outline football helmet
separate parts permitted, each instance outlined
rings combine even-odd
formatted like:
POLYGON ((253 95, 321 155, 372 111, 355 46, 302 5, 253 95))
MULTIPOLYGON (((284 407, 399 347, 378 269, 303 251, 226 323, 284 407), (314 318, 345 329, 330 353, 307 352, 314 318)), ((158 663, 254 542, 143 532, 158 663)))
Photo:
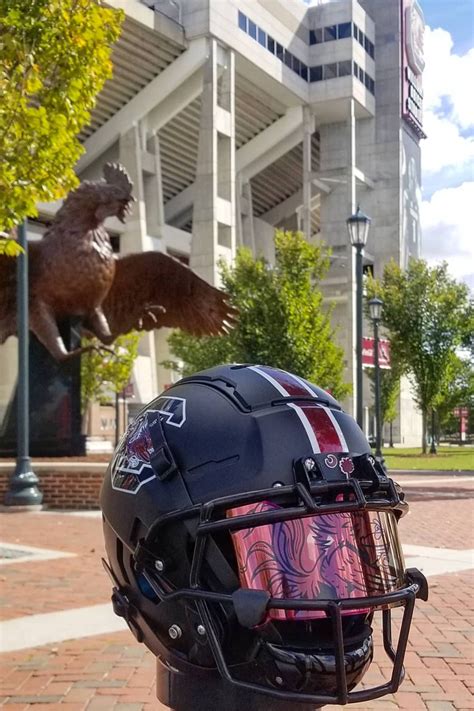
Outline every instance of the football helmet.
POLYGON ((330 394, 301 378, 279 369, 258 365, 225 365, 181 379, 144 408, 123 436, 110 463, 101 494, 108 571, 113 582, 112 600, 116 613, 124 617, 137 639, 145 644, 168 669, 184 674, 219 675, 234 688, 283 700, 287 703, 342 704, 368 700, 396 691, 404 675, 403 661, 416 597, 427 598, 427 582, 417 569, 406 570, 397 530, 397 521, 408 509, 402 492, 373 457, 363 432, 330 394), (384 647, 393 664, 390 682, 354 691, 373 658, 372 620, 379 611, 382 619, 384 647), (392 644, 391 608, 403 607, 398 643, 392 644))

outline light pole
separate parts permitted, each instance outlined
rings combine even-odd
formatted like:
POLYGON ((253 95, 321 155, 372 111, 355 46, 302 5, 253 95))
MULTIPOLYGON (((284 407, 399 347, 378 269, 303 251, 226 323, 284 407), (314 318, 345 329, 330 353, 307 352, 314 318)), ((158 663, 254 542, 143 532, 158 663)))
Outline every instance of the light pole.
POLYGON ((17 460, 15 469, 10 479, 9 488, 5 495, 4 504, 11 507, 41 505, 43 496, 38 487, 39 479, 33 471, 29 454, 29 346, 28 291, 28 250, 26 220, 18 228, 18 241, 24 252, 17 257, 17 322, 18 344, 18 374, 17 397, 17 460))
POLYGON ((375 377, 375 409, 376 431, 376 446, 375 457, 381 463, 383 463, 383 457, 381 449, 382 443, 381 412, 380 389, 379 343, 379 334, 378 327, 381 319, 383 303, 381 299, 374 297, 368 301, 369 306, 370 316, 373 322, 374 334, 374 355, 375 377))
POLYGON ((366 244, 371 220, 368 216, 361 212, 360 207, 358 207, 356 213, 347 219, 347 224, 350 240, 352 245, 356 250, 356 397, 356 419, 361 429, 363 428, 363 406, 362 365, 363 311, 363 250, 366 244))

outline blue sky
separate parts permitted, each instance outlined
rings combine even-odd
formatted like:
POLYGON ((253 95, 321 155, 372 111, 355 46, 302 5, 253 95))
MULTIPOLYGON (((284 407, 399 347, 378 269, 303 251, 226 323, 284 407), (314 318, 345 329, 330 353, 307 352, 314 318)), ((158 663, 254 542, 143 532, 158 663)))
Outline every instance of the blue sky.
POLYGON ((432 263, 447 260, 451 275, 466 282, 474 291, 474 233, 472 225, 472 214, 474 202, 474 64, 474 0, 419 0, 424 12, 427 29, 425 35, 425 53, 426 65, 423 77, 424 99, 424 126, 428 139, 421 141, 423 190, 421 211, 422 223, 422 256, 432 263))
POLYGON ((474 22, 474 4, 473 0, 422 0, 422 6, 427 24, 432 28, 441 27, 450 32, 454 42, 454 51, 459 54, 463 54, 473 46, 474 22))

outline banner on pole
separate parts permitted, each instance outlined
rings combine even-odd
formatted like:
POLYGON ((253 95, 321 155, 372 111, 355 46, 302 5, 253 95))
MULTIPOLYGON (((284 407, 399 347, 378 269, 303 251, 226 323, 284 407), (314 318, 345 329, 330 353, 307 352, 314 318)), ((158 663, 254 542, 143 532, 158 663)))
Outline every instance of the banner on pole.
MULTIPOLYGON (((362 360, 363 367, 375 367, 374 356, 374 339, 369 337, 363 337, 362 360)), ((379 367, 385 369, 391 369, 390 358, 390 342, 386 339, 379 339, 379 367)))

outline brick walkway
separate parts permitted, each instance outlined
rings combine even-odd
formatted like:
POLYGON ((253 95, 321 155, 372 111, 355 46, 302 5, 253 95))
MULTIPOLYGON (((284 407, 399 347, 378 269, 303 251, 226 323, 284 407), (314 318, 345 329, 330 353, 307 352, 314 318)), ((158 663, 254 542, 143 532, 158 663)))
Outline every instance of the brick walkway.
MULTIPOLYGON (((0 704, 7 711, 18 709, 43 709, 63 711, 110 709, 121 711, 166 710, 156 699, 154 687, 155 661, 144 646, 136 643, 128 630, 0 654, 0 704)), ((100 519, 48 513, 32 514, 1 514, 0 539, 11 543, 50 548, 75 553, 75 557, 0 566, 2 620, 13 619, 28 615, 65 610, 108 602, 110 586, 100 564, 102 541, 100 519)), ((353 709, 427 709, 431 711, 460 711, 474 708, 473 641, 473 571, 430 577, 430 601, 417 605, 406 661, 407 677, 398 694, 369 703, 353 705, 353 709)), ((461 550, 473 547, 472 486, 461 479, 447 483, 408 486, 406 490, 411 504, 411 514, 400 523, 403 542, 413 545, 436 546, 461 550)), ((387 673, 388 664, 379 654, 366 678, 369 683, 379 682, 387 673)), ((418 481, 422 476, 402 478, 418 481)))

